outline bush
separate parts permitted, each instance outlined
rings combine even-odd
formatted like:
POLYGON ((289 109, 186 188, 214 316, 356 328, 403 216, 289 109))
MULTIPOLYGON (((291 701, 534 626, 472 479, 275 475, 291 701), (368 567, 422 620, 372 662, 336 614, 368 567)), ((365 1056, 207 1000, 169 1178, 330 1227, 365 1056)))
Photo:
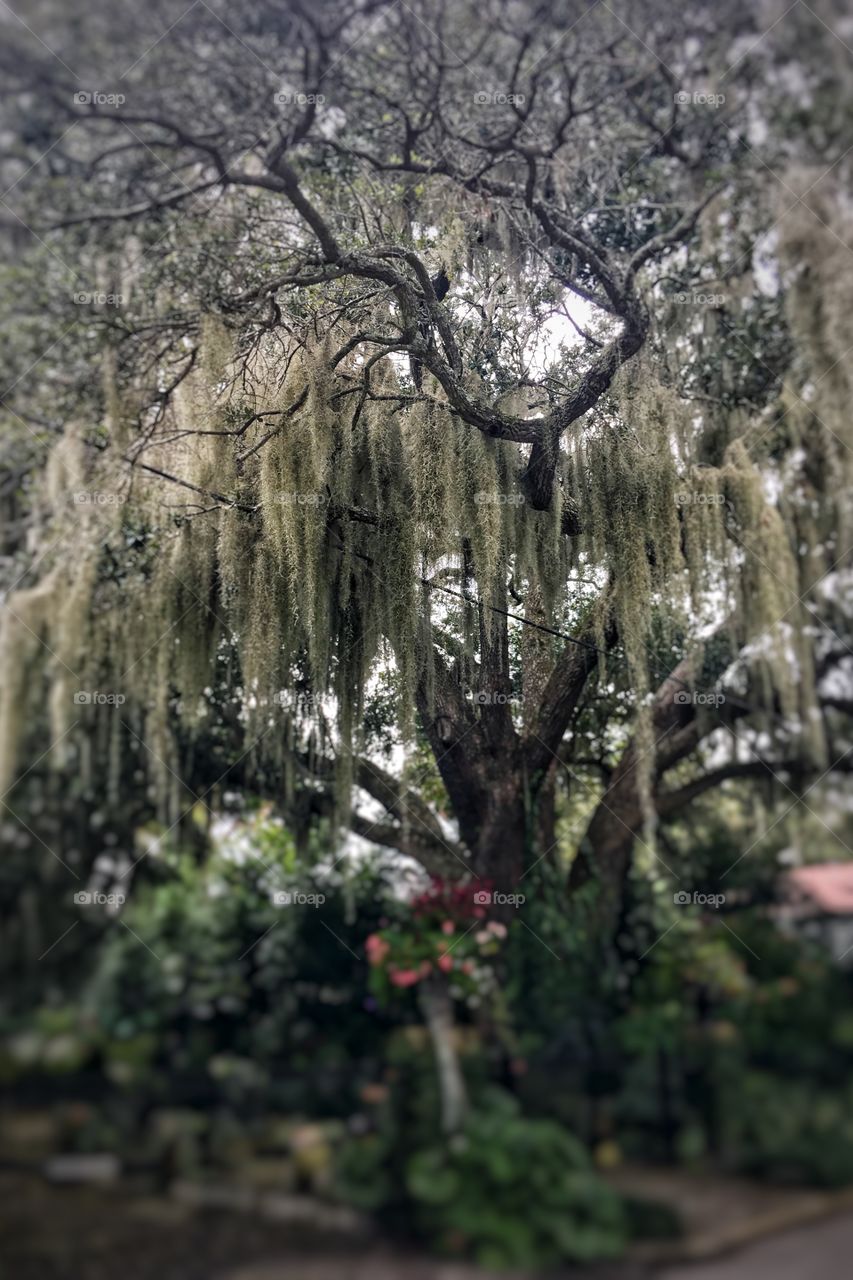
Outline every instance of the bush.
POLYGON ((839 1186, 853 1182, 853 1090, 818 1091, 812 1083, 785 1080, 765 1072, 751 1072, 743 1080, 737 1100, 736 1125, 740 1167, 746 1172, 781 1182, 839 1186))
POLYGON ((72 1090, 82 1069, 101 1079, 107 1091, 133 1097, 138 1111, 161 1105, 225 1106, 247 1116, 274 1109, 316 1115, 345 1115, 356 1106, 361 1080, 374 1078, 391 1018, 370 1013, 366 966, 358 954, 365 931, 378 926, 387 889, 383 874, 366 869, 320 878, 310 866, 296 874, 286 832, 261 828, 256 834, 261 856, 238 860, 215 851, 201 865, 179 853, 161 855, 157 880, 137 886, 120 918, 107 923, 81 985, 62 1008, 46 1006, 0 1023, 0 1077, 15 1081, 25 1073, 66 1077, 72 1090), (272 893, 290 889, 323 893, 322 910, 308 905, 277 906, 272 893))
POLYGON ((482 1266, 544 1267, 565 1260, 587 1260, 618 1255, 625 1242, 625 1224, 621 1201, 595 1175, 583 1146, 571 1134, 553 1121, 525 1118, 512 1098, 495 1090, 487 1102, 470 1113, 464 1134, 416 1153, 407 1164, 406 1186, 412 1198, 415 1226, 425 1238, 437 1241, 444 1252, 473 1256, 482 1266))

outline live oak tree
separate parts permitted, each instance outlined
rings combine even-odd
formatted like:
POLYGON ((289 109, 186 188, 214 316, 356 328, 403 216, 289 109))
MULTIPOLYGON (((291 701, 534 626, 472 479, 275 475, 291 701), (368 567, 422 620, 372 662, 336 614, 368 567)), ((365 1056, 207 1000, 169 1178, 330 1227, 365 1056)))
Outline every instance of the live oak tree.
POLYGON ((641 2, 617 8, 519 0, 193 5, 167 3, 67 13, 45 2, 8 47, 6 235, 22 259, 8 277, 9 385, 2 402, 20 483, 14 525, 32 530, 4 616, 4 785, 46 750, 42 679, 51 684, 52 736, 73 761, 143 761, 173 821, 217 780, 197 763, 226 718, 229 762, 242 779, 280 777, 280 799, 453 875, 465 868, 507 890, 557 846, 556 815, 567 788, 595 795, 570 884, 600 875, 615 902, 637 836, 711 786, 759 773, 793 789, 847 764, 844 699, 826 679, 849 659, 845 608, 821 588, 848 567, 849 419, 849 219, 840 196, 848 170, 837 14, 743 6, 641 2), (436 770, 452 826, 430 801, 423 777, 436 770), (113 703, 74 704, 84 691, 107 691, 113 703), (377 727, 398 748, 384 757, 375 750, 377 727))

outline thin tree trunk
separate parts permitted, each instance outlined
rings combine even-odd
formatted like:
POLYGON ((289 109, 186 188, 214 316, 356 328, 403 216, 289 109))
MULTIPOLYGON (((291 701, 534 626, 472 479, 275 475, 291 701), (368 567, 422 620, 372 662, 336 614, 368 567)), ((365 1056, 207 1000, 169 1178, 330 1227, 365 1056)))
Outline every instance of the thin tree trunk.
POLYGON ((446 1134, 456 1133, 463 1127, 467 1108, 467 1098, 464 1080, 453 1036, 454 1024, 452 1003, 446 983, 438 979, 422 982, 419 988, 420 1004, 431 1039, 435 1058, 440 1092, 442 1128, 446 1134))

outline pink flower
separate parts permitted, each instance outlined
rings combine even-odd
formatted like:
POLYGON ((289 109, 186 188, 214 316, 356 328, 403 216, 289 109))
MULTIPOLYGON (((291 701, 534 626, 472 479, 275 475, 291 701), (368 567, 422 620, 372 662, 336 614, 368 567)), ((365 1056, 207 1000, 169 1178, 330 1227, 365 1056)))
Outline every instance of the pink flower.
POLYGON ((442 933, 449 936, 455 932, 455 923, 449 919, 442 922, 441 929, 442 933))
POLYGON ((491 934, 498 938, 506 938, 507 934, 507 929, 506 925, 498 921, 492 921, 488 923, 487 928, 491 934))
POLYGON ((365 945, 369 963, 373 966, 381 965, 390 950, 389 944, 378 934, 372 934, 367 939, 365 945))
POLYGON ((450 954, 444 953, 439 958, 437 962, 439 970, 444 973, 448 973, 452 971, 454 962, 450 954))
POLYGON ((392 984, 398 987, 405 988, 413 985, 418 982, 421 976, 418 970, 406 970, 389 968, 389 977, 392 984))
POLYGON ((474 971, 475 967, 474 963, 469 960, 463 962, 461 966, 462 971, 467 975, 471 975, 474 971))

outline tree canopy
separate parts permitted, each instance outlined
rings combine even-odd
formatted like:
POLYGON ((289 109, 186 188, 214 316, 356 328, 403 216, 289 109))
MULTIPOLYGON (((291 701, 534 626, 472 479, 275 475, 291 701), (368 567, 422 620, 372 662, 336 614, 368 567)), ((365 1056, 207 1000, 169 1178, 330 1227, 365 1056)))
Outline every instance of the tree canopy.
POLYGON ((556 815, 569 796, 583 812, 572 885, 594 873, 620 883, 636 838, 650 842, 656 821, 733 777, 758 775, 794 792, 849 764, 845 700, 832 680, 850 659, 843 578, 849 564, 851 318, 844 284, 851 247, 845 114, 851 103, 833 71, 845 54, 832 6, 800 6, 776 27, 777 7, 640 1, 619 7, 527 0, 199 4, 117 2, 109 11, 45 8, 39 36, 7 20, 3 233, 16 258, 6 270, 7 387, 1 398, 9 481, 2 707, 4 790, 48 752, 59 768, 153 787, 171 824, 233 770, 291 808, 410 854, 428 867, 513 882, 557 846, 556 815))

